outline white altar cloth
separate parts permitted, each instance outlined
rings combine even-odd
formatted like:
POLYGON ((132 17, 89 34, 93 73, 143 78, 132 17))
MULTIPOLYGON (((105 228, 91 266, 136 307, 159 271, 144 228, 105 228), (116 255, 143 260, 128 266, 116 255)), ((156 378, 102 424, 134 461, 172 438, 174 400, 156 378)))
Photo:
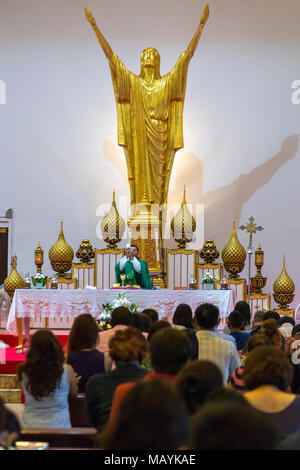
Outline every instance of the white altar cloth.
POLYGON ((16 318, 33 318, 38 315, 42 318, 46 318, 75 317, 83 313, 89 313, 96 318, 102 311, 102 305, 111 302, 117 297, 119 293, 124 292, 129 300, 137 305, 140 309, 151 308, 156 309, 160 317, 166 317, 171 321, 175 309, 178 304, 183 303, 189 304, 194 312, 198 305, 208 302, 215 304, 220 309, 220 317, 227 317, 232 310, 233 299, 231 290, 184 290, 162 289, 151 290, 135 289, 105 289, 101 290, 91 289, 16 289, 10 309, 6 329, 16 335, 17 329, 16 318))

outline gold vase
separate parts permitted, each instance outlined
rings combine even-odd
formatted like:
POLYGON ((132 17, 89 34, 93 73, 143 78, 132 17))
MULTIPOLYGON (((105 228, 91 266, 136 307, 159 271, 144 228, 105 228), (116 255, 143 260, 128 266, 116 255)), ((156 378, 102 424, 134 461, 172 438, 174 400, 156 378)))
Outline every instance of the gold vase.
POLYGON ((239 241, 237 237, 235 226, 235 220, 233 220, 233 229, 230 240, 225 246, 222 251, 221 255, 223 262, 225 270, 229 273, 229 277, 234 279, 239 278, 239 274, 244 268, 246 257, 246 252, 244 248, 239 241))
POLYGON ((56 243, 50 248, 48 256, 49 256, 50 263, 54 271, 57 272, 59 277, 64 277, 66 272, 71 269, 72 263, 74 256, 74 252, 72 248, 66 241, 64 237, 63 228, 63 221, 61 221, 61 227, 58 239, 56 243))
POLYGON ((295 285, 291 278, 288 275, 286 271, 285 256, 283 258, 283 267, 282 271, 280 275, 273 284, 273 295, 275 302, 279 304, 279 309, 284 310, 289 308, 288 304, 292 302, 294 298, 295 285))
POLYGON ((39 242, 36 250, 35 251, 35 263, 37 267, 37 273, 42 273, 42 272, 41 268, 44 262, 44 252, 41 247, 40 244, 39 242))
POLYGON ((25 287, 25 283, 23 279, 19 273, 17 271, 17 258, 15 254, 12 259, 12 270, 10 274, 8 275, 4 281, 4 285, 3 286, 5 291, 6 291, 10 298, 12 300, 14 293, 16 289, 21 289, 25 287))
POLYGON ((90 263, 90 260, 94 258, 95 256, 95 252, 89 240, 85 239, 81 242, 81 243, 79 248, 76 253, 76 258, 80 259, 81 263, 90 263))
POLYGON ((207 240, 203 246, 202 250, 199 252, 200 256, 204 261, 204 262, 209 264, 213 264, 215 259, 219 258, 219 253, 213 240, 207 240))
POLYGON ((186 244, 192 241, 196 227, 196 223, 194 218, 189 211, 186 201, 186 191, 184 187, 183 199, 181 206, 178 212, 173 218, 171 222, 171 228, 173 235, 174 240, 178 243, 178 248, 182 249, 186 249, 186 244))
POLYGON ((103 218, 101 222, 101 228, 103 239, 107 244, 107 248, 113 249, 117 248, 117 245, 121 240, 126 227, 124 219, 120 215, 117 208, 115 201, 115 191, 113 191, 113 198, 112 205, 110 210, 103 218))
POLYGON ((251 278, 251 284, 257 294, 262 294, 262 290, 266 284, 267 278, 262 276, 261 271, 264 261, 264 253, 259 244, 258 248, 255 252, 255 265, 257 269, 257 273, 256 273, 255 277, 251 278))

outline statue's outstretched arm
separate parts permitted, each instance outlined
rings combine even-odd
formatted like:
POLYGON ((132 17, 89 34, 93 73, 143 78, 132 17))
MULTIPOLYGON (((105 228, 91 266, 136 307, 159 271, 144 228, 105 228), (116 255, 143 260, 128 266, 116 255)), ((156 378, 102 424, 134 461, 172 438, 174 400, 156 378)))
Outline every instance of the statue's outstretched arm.
POLYGON ((105 38, 97 26, 96 22, 94 17, 90 11, 86 6, 85 9, 85 14, 86 18, 89 22, 92 27, 101 46, 107 58, 110 62, 111 65, 114 69, 114 65, 112 61, 113 57, 113 52, 110 46, 105 38))
POLYGON ((198 45, 199 40, 201 36, 202 31, 206 23, 209 16, 209 7, 207 4, 204 8, 200 23, 189 45, 187 49, 187 53, 192 56, 193 56, 194 53, 198 45))

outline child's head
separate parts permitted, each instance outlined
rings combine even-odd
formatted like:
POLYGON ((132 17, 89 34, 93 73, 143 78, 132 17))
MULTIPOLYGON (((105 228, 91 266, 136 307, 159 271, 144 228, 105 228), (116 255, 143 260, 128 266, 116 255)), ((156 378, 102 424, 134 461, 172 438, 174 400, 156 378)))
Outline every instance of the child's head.
POLYGON ((230 330, 242 330, 244 326, 244 319, 242 314, 238 311, 235 310, 231 312, 228 318, 228 326, 230 330))

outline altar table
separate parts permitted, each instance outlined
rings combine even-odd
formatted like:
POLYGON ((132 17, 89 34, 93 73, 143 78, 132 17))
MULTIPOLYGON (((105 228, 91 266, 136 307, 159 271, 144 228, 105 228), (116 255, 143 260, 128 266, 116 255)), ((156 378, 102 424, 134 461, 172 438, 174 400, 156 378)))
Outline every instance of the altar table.
POLYGON ((139 289, 83 289, 16 289, 10 309, 6 328, 15 335, 18 333, 17 324, 17 318, 33 318, 37 315, 43 318, 75 317, 83 313, 90 313, 93 317, 97 317, 102 311, 103 304, 110 303, 117 298, 120 293, 124 292, 129 301, 134 302, 139 309, 151 308, 156 309, 160 317, 167 317, 170 322, 177 305, 181 303, 185 303, 190 305, 193 312, 200 304, 208 302, 218 306, 221 318, 227 317, 232 310, 233 305, 232 290, 190 290, 186 289, 182 290, 166 289, 147 290, 139 289))

